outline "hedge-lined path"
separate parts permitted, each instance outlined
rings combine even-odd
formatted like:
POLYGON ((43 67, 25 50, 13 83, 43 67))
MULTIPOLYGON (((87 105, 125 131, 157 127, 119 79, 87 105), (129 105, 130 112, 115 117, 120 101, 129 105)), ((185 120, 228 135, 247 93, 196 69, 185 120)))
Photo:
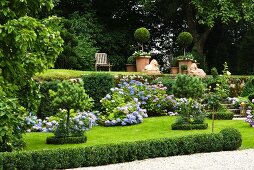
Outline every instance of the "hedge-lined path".
POLYGON ((136 161, 124 163, 114 164, 102 166, 95 167, 79 168, 74 169, 77 170, 182 170, 186 169, 191 170, 205 170, 203 169, 210 170, 254 170, 254 149, 245 149, 247 150, 227 151, 219 152, 205 153, 201 153, 189 155, 174 156, 170 157, 160 158, 149 159, 136 161))

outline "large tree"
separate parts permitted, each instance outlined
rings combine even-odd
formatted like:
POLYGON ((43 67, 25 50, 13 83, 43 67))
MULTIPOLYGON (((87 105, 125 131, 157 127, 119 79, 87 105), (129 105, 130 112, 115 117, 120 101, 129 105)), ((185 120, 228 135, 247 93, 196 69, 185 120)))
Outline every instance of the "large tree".
MULTIPOLYGON (((177 12, 181 11, 184 16, 184 21, 187 26, 187 30, 192 34, 194 39, 193 41, 194 45, 193 48, 197 51, 199 55, 204 56, 204 46, 210 32, 213 27, 217 22, 226 23, 233 21, 237 22, 241 20, 249 21, 254 18, 254 14, 252 11, 254 8, 254 4, 253 0, 208 0, 210 1, 204 0, 182 0, 178 1, 164 0, 139 0, 144 5, 145 9, 151 10, 155 7, 157 3, 161 3, 168 7, 171 12, 177 12)), ((155 10, 160 10, 159 8, 155 10)))
POLYGON ((20 105, 27 107, 31 105, 25 102, 33 103, 32 99, 36 93, 31 92, 31 88, 34 84, 31 77, 38 73, 52 66, 57 57, 62 50, 63 39, 61 39, 57 24, 59 20, 57 17, 51 17, 44 19, 36 19, 33 17, 37 17, 41 18, 43 11, 49 10, 53 8, 52 0, 1 0, 0 7, 0 87, 0 138, 0 151, 9 151, 16 149, 22 145, 21 138, 22 127, 21 118, 25 112, 20 105), (29 100, 26 99, 30 96, 29 100))

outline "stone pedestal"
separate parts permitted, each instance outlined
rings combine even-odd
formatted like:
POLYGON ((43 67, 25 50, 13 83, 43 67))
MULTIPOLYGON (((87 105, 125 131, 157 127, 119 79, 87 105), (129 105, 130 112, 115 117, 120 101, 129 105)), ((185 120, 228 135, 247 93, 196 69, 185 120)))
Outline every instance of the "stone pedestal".
POLYGON ((192 63, 192 60, 178 60, 179 62, 179 72, 182 73, 181 66, 183 65, 187 65, 188 69, 187 69, 188 71, 192 63))

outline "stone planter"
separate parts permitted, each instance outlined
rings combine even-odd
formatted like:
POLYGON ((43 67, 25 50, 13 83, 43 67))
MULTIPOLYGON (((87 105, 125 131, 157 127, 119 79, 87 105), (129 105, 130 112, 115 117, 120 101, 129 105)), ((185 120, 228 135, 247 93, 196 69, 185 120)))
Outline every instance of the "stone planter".
POLYGON ((188 69, 188 71, 190 67, 193 62, 193 60, 178 60, 179 62, 179 72, 182 73, 181 66, 183 65, 187 65, 188 69))
POLYGON ((182 74, 188 74, 188 70, 182 70, 182 74))
POLYGON ((136 58, 136 68, 137 72, 145 71, 144 70, 145 66, 149 64, 150 60, 151 57, 149 56, 140 56, 136 58))
POLYGON ((134 64, 126 64, 126 68, 127 72, 136 72, 136 65, 134 64))
POLYGON ((179 67, 171 67, 170 72, 172 74, 178 74, 179 72, 179 67))

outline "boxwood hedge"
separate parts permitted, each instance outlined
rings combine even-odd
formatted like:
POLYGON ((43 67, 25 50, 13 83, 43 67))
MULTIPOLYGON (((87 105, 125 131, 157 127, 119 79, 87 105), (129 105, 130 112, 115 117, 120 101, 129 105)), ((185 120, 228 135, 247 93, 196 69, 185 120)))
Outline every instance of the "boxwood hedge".
POLYGON ((235 129, 225 129, 217 134, 212 133, 210 134, 200 134, 182 137, 174 138, 173 139, 169 138, 156 139, 148 140, 117 144, 112 144, 88 147, 70 148, 64 148, 51 150, 29 151, 6 153, 0 153, 0 169, 8 170, 19 169, 34 169, 38 170, 43 169, 61 169, 81 167, 94 166, 138 160, 157 157, 164 157, 178 155, 217 151, 238 149, 241 145, 241 134, 235 129))

